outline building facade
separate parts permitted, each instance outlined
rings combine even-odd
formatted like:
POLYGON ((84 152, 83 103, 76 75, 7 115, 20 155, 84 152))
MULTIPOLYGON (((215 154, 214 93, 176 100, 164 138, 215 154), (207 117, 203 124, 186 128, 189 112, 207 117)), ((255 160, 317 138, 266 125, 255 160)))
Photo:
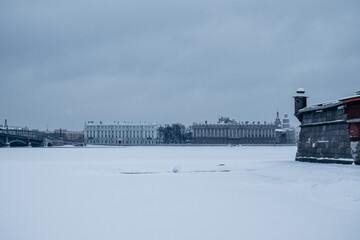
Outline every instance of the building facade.
POLYGON ((66 129, 57 129, 53 131, 53 137, 54 135, 55 139, 59 139, 63 140, 65 144, 68 143, 79 144, 83 144, 84 142, 84 132, 82 131, 70 131, 66 129))
POLYGON ((360 164, 360 137, 359 133, 360 129, 360 92, 353 96, 325 103, 307 106, 307 98, 304 89, 300 88, 294 97, 295 101, 295 115, 301 123, 300 128, 301 128, 299 137, 298 148, 296 156, 297 161, 329 163, 336 163, 351 164, 355 161, 355 164, 360 164))
POLYGON ((290 120, 288 116, 288 114, 285 114, 281 124, 281 127, 276 129, 275 131, 276 135, 276 143, 281 144, 296 144, 296 137, 295 128, 291 127, 290 124, 290 120))
POLYGON ((285 133, 290 132, 294 133, 293 142, 289 142, 286 138, 284 139, 279 138, 280 134, 277 134, 276 130, 282 130, 282 124, 278 112, 275 123, 257 122, 238 122, 234 120, 230 120, 229 118, 220 117, 218 123, 194 123, 192 127, 193 131, 193 143, 196 144, 274 144, 278 143, 287 144, 295 144, 295 133, 294 129, 289 127, 287 130, 283 130, 285 133))
POLYGON ((159 140, 158 137, 158 131, 159 125, 155 123, 146 123, 142 122, 138 123, 120 122, 105 123, 101 122, 101 121, 97 123, 92 121, 88 121, 85 123, 84 136, 85 144, 104 145, 150 145, 157 144, 159 140))

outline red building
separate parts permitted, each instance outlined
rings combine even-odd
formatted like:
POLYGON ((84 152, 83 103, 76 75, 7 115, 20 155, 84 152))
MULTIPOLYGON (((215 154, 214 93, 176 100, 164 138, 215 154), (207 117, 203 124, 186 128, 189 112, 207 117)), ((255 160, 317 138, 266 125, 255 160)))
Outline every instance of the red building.
POLYGON ((349 129, 350 141, 355 142, 356 142, 360 141, 359 130, 360 132, 360 95, 357 96, 343 99, 342 99, 345 105, 346 104, 345 112, 347 115, 347 121, 349 124, 349 129))

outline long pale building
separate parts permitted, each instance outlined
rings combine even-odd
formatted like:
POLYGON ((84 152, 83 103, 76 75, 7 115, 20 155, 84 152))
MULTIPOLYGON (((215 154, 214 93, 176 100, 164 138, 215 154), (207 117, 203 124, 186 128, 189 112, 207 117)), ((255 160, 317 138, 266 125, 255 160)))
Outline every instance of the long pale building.
POLYGON ((159 125, 156 123, 147 123, 141 122, 137 123, 127 122, 119 122, 103 123, 102 121, 98 122, 90 121, 85 122, 84 136, 85 144, 104 145, 152 145, 158 143, 159 140, 158 135, 158 131, 159 125))
POLYGON ((274 144, 278 143, 287 144, 295 144, 295 134, 288 134, 290 133, 294 133, 294 129, 290 128, 287 117, 284 125, 286 129, 283 126, 279 117, 279 112, 274 123, 259 122, 238 122, 228 118, 220 117, 218 122, 216 123, 194 123, 192 127, 193 129, 193 143, 198 144, 274 144), (294 137, 289 138, 290 135, 294 135, 294 137))

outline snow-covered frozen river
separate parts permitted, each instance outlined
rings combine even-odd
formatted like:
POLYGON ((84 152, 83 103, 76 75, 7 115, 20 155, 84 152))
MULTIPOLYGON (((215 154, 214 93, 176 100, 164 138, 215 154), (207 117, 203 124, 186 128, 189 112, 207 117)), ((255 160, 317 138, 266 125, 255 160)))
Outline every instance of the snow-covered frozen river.
POLYGON ((360 239, 360 166, 350 165, 330 165, 294 162, 296 147, 256 147, 124 147, 100 148, 0 148, 0 240, 67 240, 170 239, 188 240, 211 239, 302 239, 360 239))

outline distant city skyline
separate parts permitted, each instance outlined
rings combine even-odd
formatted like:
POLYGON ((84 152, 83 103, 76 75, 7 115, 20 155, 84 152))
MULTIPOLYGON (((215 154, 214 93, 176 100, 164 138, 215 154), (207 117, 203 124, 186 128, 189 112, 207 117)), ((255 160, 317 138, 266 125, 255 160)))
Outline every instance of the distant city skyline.
POLYGON ((287 113, 293 126, 300 125, 294 116, 293 96, 299 87, 303 87, 309 97, 308 103, 313 104, 352 95, 360 89, 359 79, 360 73, 360 1, 284 1, 234 1, 230 0, 216 1, 193 0, 189 1, 117 1, 113 0, 95 1, 74 0, 52 1, 39 0, 35 2, 7 1, 0 2, 0 71, 1 101, 0 123, 7 119, 9 125, 26 126, 33 129, 56 129, 83 130, 85 120, 172 123, 190 125, 194 122, 215 122, 219 116, 229 117, 239 121, 275 121, 277 108, 282 118, 287 113))

